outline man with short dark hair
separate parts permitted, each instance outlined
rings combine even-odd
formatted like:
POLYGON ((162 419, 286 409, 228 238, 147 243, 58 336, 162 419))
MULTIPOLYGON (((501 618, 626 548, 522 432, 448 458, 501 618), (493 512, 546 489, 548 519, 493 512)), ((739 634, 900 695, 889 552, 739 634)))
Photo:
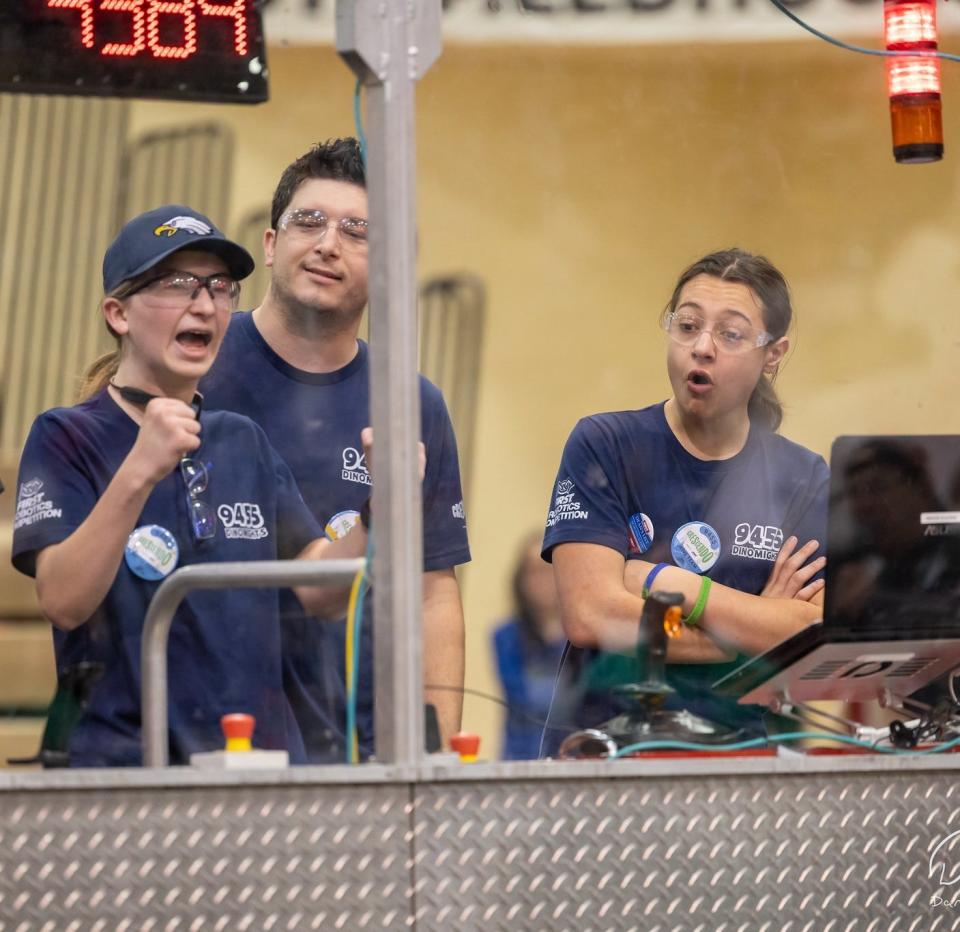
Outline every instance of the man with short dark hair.
MULTIPOLYGON (((364 165, 357 141, 348 137, 316 146, 285 168, 272 201, 271 228, 264 233, 265 260, 272 273, 268 292, 259 308, 234 314, 214 367, 201 385, 208 406, 238 411, 257 421, 292 469, 305 500, 333 540, 344 534, 364 515, 371 490, 359 432, 370 423, 368 347, 357 337, 368 294, 367 205, 364 165)), ((427 458, 423 487, 423 633, 424 683, 455 688, 425 691, 426 700, 436 705, 442 735, 446 740, 459 728, 464 667, 464 625, 455 566, 469 561, 456 445, 448 413, 439 390, 421 376, 421 435, 427 458)), ((295 601, 283 593, 285 687, 313 762, 345 759, 344 626, 306 617, 295 601)), ((361 756, 373 752, 372 625, 369 599, 362 626, 357 722, 361 756)))

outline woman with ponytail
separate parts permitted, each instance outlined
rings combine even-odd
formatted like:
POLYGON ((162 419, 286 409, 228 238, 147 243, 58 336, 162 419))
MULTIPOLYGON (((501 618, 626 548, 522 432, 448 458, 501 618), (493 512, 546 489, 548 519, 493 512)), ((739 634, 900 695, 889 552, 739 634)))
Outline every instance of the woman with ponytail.
MULTIPOLYGON (((749 656, 766 650, 821 616, 828 475, 824 458, 778 435, 783 410, 772 385, 788 349, 792 309, 787 281, 767 259, 736 248, 707 255, 682 272, 660 321, 667 335, 667 371, 673 395, 666 401, 638 410, 596 415, 580 420, 567 442, 555 484, 544 538, 543 557, 553 564, 569 646, 563 662, 579 673, 579 686, 555 698, 553 720, 593 727, 622 711, 612 690, 618 668, 630 680, 636 669, 616 661, 635 650, 638 621, 647 595, 655 589, 683 593, 684 635, 669 642, 666 677, 674 692, 668 702, 735 731, 762 732, 761 711, 714 695, 710 685, 749 656)), ((561 731, 548 729, 547 751, 554 750, 561 731)))
MULTIPOLYGON (((253 260, 245 249, 225 238, 207 218, 183 205, 168 205, 138 216, 124 226, 104 256, 102 316, 119 346, 90 367, 78 405, 46 411, 35 420, 21 458, 13 544, 13 565, 35 579, 40 608, 53 625, 57 669, 61 675, 86 663, 102 669, 68 744, 70 766, 124 766, 141 762, 140 669, 141 632, 146 611, 160 584, 179 566, 209 562, 362 556, 367 542, 362 524, 335 542, 328 541, 301 497, 291 473, 254 422, 236 413, 204 410, 197 384, 214 360, 253 260)), ((278 591, 225 589, 190 592, 175 613, 169 641, 169 755, 172 763, 188 764, 191 753, 222 748, 221 716, 243 711, 256 717, 255 743, 261 747, 287 750, 295 761, 304 759, 302 739, 283 691, 278 591)), ((296 591, 313 615, 340 618, 345 592, 314 588, 296 591)))

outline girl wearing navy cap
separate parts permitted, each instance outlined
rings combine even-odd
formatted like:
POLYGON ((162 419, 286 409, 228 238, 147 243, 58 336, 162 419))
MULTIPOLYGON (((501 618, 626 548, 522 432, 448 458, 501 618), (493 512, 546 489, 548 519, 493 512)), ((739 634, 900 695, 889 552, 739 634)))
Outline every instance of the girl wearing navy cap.
MULTIPOLYGON (((761 731, 760 710, 714 696, 710 685, 749 655, 762 652, 820 617, 823 581, 812 578, 824 567, 828 472, 823 458, 777 434, 783 414, 772 383, 787 351, 792 310, 787 282, 767 259, 733 248, 706 256, 682 272, 661 321, 668 338, 667 369, 673 395, 666 401, 640 410, 608 413, 581 419, 567 441, 553 491, 543 548, 544 558, 553 563, 565 629, 571 643, 563 662, 581 675, 580 686, 555 702, 555 720, 583 727, 597 725, 621 711, 609 689, 614 657, 633 651, 646 593, 657 589, 684 593, 685 631, 669 644, 667 677, 675 692, 669 702, 735 730, 761 731)), ((548 732, 547 749, 555 749, 558 732, 548 732)))
MULTIPOLYGON (((225 238, 207 218, 182 205, 169 205, 136 217, 123 228, 105 255, 103 316, 119 347, 92 365, 77 405, 47 411, 36 419, 21 457, 12 562, 22 572, 35 576, 41 610, 53 624, 56 659, 60 673, 84 661, 101 665, 103 673, 69 742, 72 766, 112 766, 140 764, 140 646, 143 618, 157 587, 176 567, 202 562, 308 557, 362 555, 367 538, 363 526, 331 545, 302 500, 292 476, 255 423, 234 413, 204 411, 196 386, 213 361, 240 291, 240 282, 255 266, 246 250, 225 238)), ((169 647, 170 761, 186 764, 191 753, 222 747, 219 720, 227 712, 246 711, 256 716, 256 745, 289 750, 294 760, 303 759, 302 742, 282 690, 276 590, 219 590, 193 592, 182 603, 172 625, 169 647)), ((299 593, 314 614, 325 615, 342 594, 310 589, 299 593)))

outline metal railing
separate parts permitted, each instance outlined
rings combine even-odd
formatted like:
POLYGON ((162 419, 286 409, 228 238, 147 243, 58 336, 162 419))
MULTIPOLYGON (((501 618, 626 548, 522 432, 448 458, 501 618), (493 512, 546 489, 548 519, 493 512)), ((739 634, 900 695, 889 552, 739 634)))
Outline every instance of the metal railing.
POLYGON ((144 765, 150 767, 167 767, 169 762, 168 737, 168 675, 167 648, 170 629, 178 606, 189 592, 200 589, 251 588, 282 588, 299 585, 334 584, 348 584, 363 567, 365 561, 357 559, 315 561, 297 560, 235 562, 197 564, 180 568, 161 584, 151 602, 144 623, 141 651, 142 680, 141 687, 142 741, 144 765))

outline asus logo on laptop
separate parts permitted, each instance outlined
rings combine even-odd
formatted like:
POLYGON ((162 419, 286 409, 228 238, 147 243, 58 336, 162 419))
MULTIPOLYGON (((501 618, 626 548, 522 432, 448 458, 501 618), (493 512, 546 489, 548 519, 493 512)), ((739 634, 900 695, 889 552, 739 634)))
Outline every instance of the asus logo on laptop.
POLYGON ((920 523, 924 526, 924 536, 939 536, 951 534, 960 534, 960 512, 952 511, 944 512, 921 512, 920 517, 920 523))

